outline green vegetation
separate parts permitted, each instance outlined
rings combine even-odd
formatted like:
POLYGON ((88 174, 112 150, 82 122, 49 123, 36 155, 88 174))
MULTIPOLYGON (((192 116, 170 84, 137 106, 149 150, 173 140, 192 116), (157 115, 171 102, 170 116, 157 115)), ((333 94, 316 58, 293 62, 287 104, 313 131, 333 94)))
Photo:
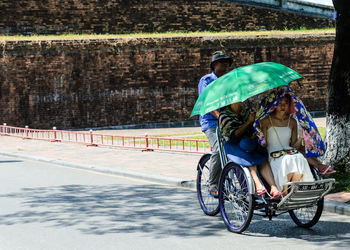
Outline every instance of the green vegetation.
MULTIPOLYGON (((204 147, 205 149, 209 149, 210 147, 210 146, 209 142, 203 142, 187 141, 181 142, 183 141, 175 140, 171 140, 171 147, 173 148, 177 148, 181 149, 183 147, 188 150, 190 148, 194 149, 195 148, 198 146, 198 148, 202 149, 204 147)), ((160 148, 164 146, 164 147, 168 147, 170 144, 170 140, 165 140, 161 139, 160 141, 159 139, 159 144, 160 148)), ((152 145, 152 143, 154 148, 156 144, 157 146, 157 140, 153 139, 151 140, 150 138, 149 143, 151 145, 152 145)), ((188 138, 186 137, 186 139, 190 139, 188 138)), ((176 139, 178 139, 177 137, 176 139)))
POLYGON ((332 190, 332 192, 340 192, 344 191, 346 192, 350 192, 350 173, 348 172, 346 172, 345 165, 344 163, 339 163, 336 167, 335 165, 335 170, 337 170, 338 171, 334 174, 330 176, 330 177, 335 179, 336 181, 335 189, 332 190))
MULTIPOLYGON (((204 134, 201 132, 187 132, 189 133, 183 133, 171 134, 167 134, 151 135, 148 136, 152 137, 183 137, 181 136, 188 138, 192 138, 188 136, 195 135, 204 134)), ((205 135, 204 138, 206 138, 205 135)))
POLYGON ((239 37, 244 36, 270 36, 277 35, 300 34, 312 34, 316 35, 321 34, 335 34, 335 28, 313 29, 307 30, 304 26, 299 29, 293 30, 282 30, 260 31, 253 31, 215 32, 210 31, 200 32, 176 32, 154 33, 142 33, 120 34, 73 34, 69 33, 60 35, 34 35, 26 36, 22 35, 10 36, 0 36, 0 41, 4 42, 5 41, 28 40, 70 40, 102 39, 110 39, 123 38, 127 39, 140 38, 153 38, 176 37, 192 37, 211 36, 215 37, 226 36, 235 36, 239 37))
POLYGON ((320 134, 323 140, 325 137, 325 128, 323 127, 319 127, 318 129, 320 134))
MULTIPOLYGON (((182 133, 180 134, 174 134, 170 135, 170 134, 155 135, 149 136, 149 145, 154 148, 158 144, 160 148, 164 147, 169 149, 170 142, 172 148, 177 148, 181 149, 183 146, 187 149, 191 148, 193 149, 197 147, 202 148, 209 149, 210 147, 209 142, 202 142, 188 141, 182 142, 181 139, 192 139, 206 140, 208 139, 203 135, 198 136, 182 137, 178 135, 197 134, 199 133, 182 133), (153 138, 159 138, 158 142, 153 138), (171 142, 169 139, 161 139, 164 138, 171 138, 171 142)), ((116 145, 121 145, 122 141, 121 137, 116 138, 112 136, 103 136, 103 141, 106 142, 111 143, 113 137, 113 143, 116 145)), ((139 139, 135 138, 135 146, 144 147, 146 143, 144 139, 139 139)), ((133 138, 126 137, 124 140, 124 145, 129 146, 133 146, 134 142, 133 138)), ((94 139, 94 143, 101 143, 101 137, 100 137, 94 139)))

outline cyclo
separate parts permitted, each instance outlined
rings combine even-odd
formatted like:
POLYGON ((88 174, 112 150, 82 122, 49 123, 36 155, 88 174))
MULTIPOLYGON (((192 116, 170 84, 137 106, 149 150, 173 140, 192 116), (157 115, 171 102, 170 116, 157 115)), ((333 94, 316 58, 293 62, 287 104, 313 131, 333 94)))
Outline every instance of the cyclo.
MULTIPOLYGON (((309 228, 315 225, 319 220, 323 211, 324 201, 324 197, 332 188, 335 182, 335 179, 322 179, 317 168, 310 166, 315 181, 311 182, 288 182, 290 192, 280 200, 273 200, 268 197, 264 198, 255 194, 254 182, 247 167, 236 164, 225 152, 224 141, 220 133, 219 129, 216 131, 222 170, 219 185, 219 195, 217 198, 209 195, 207 192, 209 185, 208 179, 209 175, 209 169, 210 153, 204 154, 199 161, 197 168, 197 179, 196 183, 198 199, 203 212, 207 215, 214 216, 220 212, 227 229, 232 232, 241 233, 247 229, 251 221, 254 211, 260 210, 264 210, 265 216, 271 219, 285 213, 289 213, 293 221, 300 227, 309 228)), ((267 183, 262 180, 266 187, 267 183)))
MULTIPOLYGON (((264 215, 270 219, 285 213, 289 213, 292 219, 298 226, 308 228, 314 226, 319 220, 323 210, 324 196, 331 190, 335 183, 335 179, 322 179, 317 168, 309 166, 315 181, 288 182, 289 192, 281 200, 275 200, 268 197, 256 196, 254 182, 248 168, 238 164, 225 151, 224 140, 218 129, 216 133, 221 163, 222 171, 219 183, 219 194, 217 199, 207 193, 209 185, 209 167, 210 153, 202 155, 197 167, 197 192, 200 205, 205 214, 213 216, 220 212, 225 224, 230 231, 240 233, 247 229, 251 221, 253 214, 264 210, 264 215)), ((281 86, 286 86, 292 81, 302 78, 302 76, 293 70, 281 64, 270 62, 264 62, 237 68, 219 78, 204 89, 198 98, 191 115, 204 114, 236 102, 240 102, 271 89, 281 86)), ((269 187, 263 180, 265 187, 269 187)))

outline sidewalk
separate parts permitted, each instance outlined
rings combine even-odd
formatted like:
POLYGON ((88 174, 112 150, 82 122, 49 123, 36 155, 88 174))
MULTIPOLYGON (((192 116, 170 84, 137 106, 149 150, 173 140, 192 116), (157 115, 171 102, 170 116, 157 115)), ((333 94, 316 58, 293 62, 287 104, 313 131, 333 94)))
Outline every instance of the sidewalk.
MULTIPOLYGON (((102 147, 88 147, 84 145, 70 143, 52 142, 24 139, 7 136, 0 136, 0 155, 5 155, 60 164, 65 166, 85 169, 131 177, 139 178, 151 181, 167 184, 195 188, 196 166, 201 154, 196 154, 152 151, 154 152, 144 152, 134 149, 126 149, 102 147)), ((325 210, 341 214, 350 215, 350 193, 337 193, 326 196, 325 210)), ((196 132, 201 130, 197 128, 156 129, 138 130, 131 131, 123 129, 123 133, 130 132, 127 134, 141 135, 147 132, 149 135, 154 134, 173 134, 192 131, 196 132)), ((120 134, 117 130, 112 133, 120 134)))

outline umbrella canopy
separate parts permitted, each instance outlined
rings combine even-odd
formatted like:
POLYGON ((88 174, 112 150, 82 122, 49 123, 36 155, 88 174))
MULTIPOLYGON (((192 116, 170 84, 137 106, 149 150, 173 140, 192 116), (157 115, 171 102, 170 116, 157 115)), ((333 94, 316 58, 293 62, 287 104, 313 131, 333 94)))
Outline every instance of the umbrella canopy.
POLYGON ((287 85, 292 81, 303 77, 300 74, 285 66, 277 63, 269 62, 264 62, 237 68, 222 76, 213 82, 204 89, 198 98, 191 113, 191 117, 195 115, 203 115, 219 108, 238 102, 242 102, 251 97, 279 86, 287 85))

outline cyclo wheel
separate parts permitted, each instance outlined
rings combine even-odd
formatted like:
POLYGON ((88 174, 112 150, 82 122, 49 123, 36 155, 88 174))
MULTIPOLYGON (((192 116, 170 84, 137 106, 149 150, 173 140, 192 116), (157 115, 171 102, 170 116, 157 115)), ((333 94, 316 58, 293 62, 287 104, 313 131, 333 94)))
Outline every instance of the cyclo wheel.
POLYGON ((299 226, 305 228, 309 228, 315 225, 319 220, 322 214, 323 210, 324 203, 324 199, 322 198, 317 204, 311 207, 307 207, 288 211, 293 221, 299 226))
POLYGON ((253 197, 250 186, 248 182, 248 178, 245 173, 242 167, 235 164, 236 163, 229 162, 225 167, 223 171, 220 179, 219 190, 219 202, 221 214, 225 224, 228 230, 236 233, 240 233, 246 230, 250 223, 253 215, 253 210, 254 204, 253 197))
POLYGON ((209 166, 211 154, 206 154, 201 157, 197 166, 197 181, 196 185, 197 189, 197 195, 201 208, 205 214, 211 216, 215 216, 219 211, 219 206, 218 199, 209 195, 208 193, 209 183, 209 166))
MULTIPOLYGON (((311 207, 302 208, 288 211, 291 217, 295 224, 301 227, 305 228, 309 228, 315 225, 319 220, 322 214, 323 210, 324 203, 324 199, 322 198, 323 199, 319 200, 317 204, 311 207)), ((314 167, 310 166, 310 169, 315 179, 318 180, 322 179, 322 178, 319 174, 318 170, 314 167)))

